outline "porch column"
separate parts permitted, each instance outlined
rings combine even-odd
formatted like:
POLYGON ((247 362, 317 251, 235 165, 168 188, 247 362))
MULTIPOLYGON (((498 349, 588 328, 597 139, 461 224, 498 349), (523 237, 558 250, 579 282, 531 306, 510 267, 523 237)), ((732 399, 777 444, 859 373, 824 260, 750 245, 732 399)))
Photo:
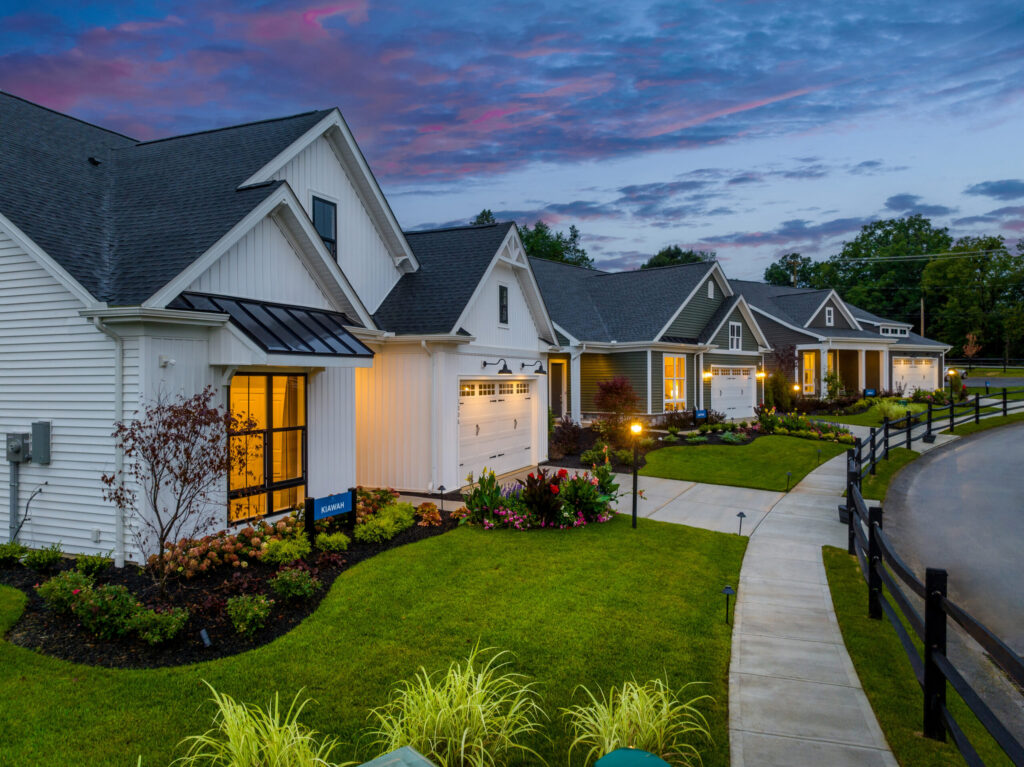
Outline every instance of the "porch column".
POLYGON ((858 353, 859 390, 862 393, 866 387, 866 355, 864 349, 860 349, 858 353))
POLYGON ((576 352, 571 354, 570 363, 570 384, 571 416, 572 420, 578 423, 582 420, 581 401, 581 386, 580 373, 581 365, 580 360, 581 356, 581 352, 576 352))
MULTIPOLYGON (((647 413, 652 415, 652 354, 649 348, 646 355, 647 375, 647 413)), ((685 370, 685 362, 684 364, 684 372, 685 370)))
POLYGON ((891 387, 890 375, 891 361, 890 351, 888 350, 880 352, 882 388, 885 391, 889 391, 891 387))
POLYGON ((827 387, 825 377, 830 370, 830 357, 828 348, 823 345, 819 349, 819 358, 820 368, 818 372, 819 377, 818 388, 816 394, 819 398, 824 398, 827 392, 827 387))

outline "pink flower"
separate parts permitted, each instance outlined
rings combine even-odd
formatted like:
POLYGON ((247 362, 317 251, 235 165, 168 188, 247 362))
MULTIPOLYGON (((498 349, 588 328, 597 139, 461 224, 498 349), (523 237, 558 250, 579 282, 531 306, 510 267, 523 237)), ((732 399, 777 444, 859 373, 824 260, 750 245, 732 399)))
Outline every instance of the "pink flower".
POLYGON ((75 595, 79 594, 80 593, 80 589, 73 589, 72 594, 75 595))

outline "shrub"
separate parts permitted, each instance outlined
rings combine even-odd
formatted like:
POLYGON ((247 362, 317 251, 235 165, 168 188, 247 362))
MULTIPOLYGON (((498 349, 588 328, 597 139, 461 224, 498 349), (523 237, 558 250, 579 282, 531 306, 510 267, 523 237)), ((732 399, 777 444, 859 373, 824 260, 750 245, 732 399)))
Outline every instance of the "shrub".
POLYGON ((595 406, 599 411, 613 414, 619 421, 626 415, 637 412, 640 405, 640 400, 628 378, 620 376, 598 382, 594 402, 595 406))
POLYGON ((368 543, 382 543, 392 539, 397 534, 415 524, 415 512, 413 506, 408 503, 395 503, 382 509, 375 514, 356 526, 354 536, 357 541, 368 543))
POLYGON ((596 442, 592 449, 583 452, 580 457, 582 463, 589 465, 603 464, 609 451, 609 446, 603 442, 596 442))
MULTIPOLYGON (((224 530, 200 539, 184 538, 175 543, 168 543, 163 556, 166 567, 189 580, 198 573, 221 567, 247 568, 251 561, 259 560, 264 554, 263 544, 276 540, 295 537, 303 525, 293 513, 274 522, 262 520, 232 533, 224 530)), ((158 558, 154 555, 149 560, 151 567, 158 558)))
POLYGON ((158 645, 171 640, 179 634, 189 620, 190 614, 186 608, 173 608, 162 612, 149 609, 140 609, 130 618, 128 624, 130 629, 136 632, 141 639, 151 645, 158 645))
POLYGON ((689 444, 701 444, 706 443, 710 440, 707 436, 703 435, 697 435, 686 438, 686 442, 689 444))
POLYGON ((558 422, 551 434, 549 442, 549 451, 555 459, 579 452, 582 438, 582 427, 568 416, 563 416, 558 422), (560 453, 560 456, 555 456, 554 453, 560 453))
POLYGON ((789 410, 792 406, 792 394, 791 385, 785 375, 780 372, 774 372, 765 379, 764 392, 764 404, 768 407, 774 407, 784 410, 789 410))
POLYGON ((606 521, 611 518, 608 502, 609 498, 603 495, 600 488, 600 480, 585 472, 581 474, 575 473, 571 478, 565 477, 559 486, 562 502, 561 525, 568 527, 578 527, 589 523, 606 521))
POLYGON ((0 543, 0 567, 9 567, 18 563, 28 553, 29 549, 16 541, 8 541, 10 542, 0 543))
POLYGON ((416 515, 419 519, 418 526, 440 526, 444 523, 441 513, 434 503, 426 502, 416 508, 416 515))
POLYGON ((706 423, 698 426, 698 432, 703 435, 709 433, 711 429, 711 425, 706 423))
POLYGON ((746 436, 739 433, 730 431, 722 435, 720 439, 723 443, 730 444, 743 444, 749 440, 746 436))
POLYGON ((638 444, 641 449, 648 450, 654 447, 657 443, 656 438, 647 436, 639 439, 638 444))
POLYGON ((692 428, 696 425, 693 410, 678 410, 666 412, 661 418, 661 422, 670 429, 674 428, 678 430, 692 428))
POLYGON ((397 501, 399 494, 390 488, 374 489, 368 489, 359 487, 357 491, 357 499, 356 518, 357 524, 365 519, 397 501))
POLYGON ((92 588, 93 580, 91 576, 75 571, 65 571, 53 577, 36 587, 37 592, 48 608, 57 613, 67 613, 71 611, 72 605, 79 593, 92 588))
POLYGON ((317 745, 316 733, 300 723, 299 717, 308 700, 299 701, 300 692, 282 715, 277 692, 270 706, 266 709, 239 703, 227 695, 221 694, 207 683, 212 693, 217 712, 213 728, 201 735, 192 736, 182 741, 179 746, 188 745, 185 755, 173 763, 187 767, 240 767, 244 765, 278 765, 282 767, 330 767, 329 757, 336 746, 336 740, 328 739, 317 745))
POLYGON ((678 435, 671 433, 661 438, 661 442, 668 444, 674 444, 679 442, 680 438, 678 435))
POLYGON ((274 602, 263 595, 241 595, 228 598, 225 610, 237 633, 250 638, 264 626, 269 617, 274 602))
POLYGON ((110 639, 122 636, 129 630, 131 619, 138 610, 139 606, 130 591, 124 585, 105 585, 85 590, 76 595, 72 604, 72 610, 87 631, 103 639, 110 639))
POLYGON ((654 679, 642 685, 634 681, 625 682, 621 687, 612 688, 607 695, 599 691, 597 695, 581 686, 590 702, 563 710, 574 738, 570 746, 570 757, 576 747, 587 748, 583 763, 589 764, 608 753, 620 748, 638 749, 650 752, 675 765, 701 764, 701 753, 692 741, 698 739, 710 742, 711 738, 708 722, 696 705, 704 701, 714 702, 710 696, 702 695, 683 701, 680 696, 686 687, 678 692, 671 690, 665 681, 654 679))
POLYGON ((40 549, 33 549, 28 551, 22 558, 22 563, 27 567, 38 572, 49 572, 56 569, 62 558, 62 549, 60 543, 55 543, 50 546, 40 549))
POLYGON ((376 724, 368 734, 381 753, 387 753, 403 746, 410 746, 440 767, 499 767, 517 759, 541 758, 535 751, 523 743, 541 731, 541 720, 544 716, 534 691, 521 675, 505 671, 508 663, 499 661, 505 653, 497 653, 485 661, 481 658, 479 648, 475 648, 464 663, 452 663, 445 673, 429 674, 422 666, 413 680, 398 683, 385 705, 369 712, 376 724))
MULTIPOLYGON (((484 468, 475 486, 463 497, 466 508, 470 511, 468 518, 471 522, 480 523, 496 509, 500 507, 503 501, 502 490, 493 471, 484 468)), ((467 475, 467 482, 473 483, 473 475, 467 475)))
POLYGON ((549 475, 544 469, 540 469, 536 472, 531 472, 525 480, 517 480, 520 490, 519 497, 526 511, 539 519, 543 526, 558 526, 560 519, 560 515, 563 503, 559 494, 560 490, 559 486, 568 473, 564 469, 555 474, 549 475))
POLYGON ((305 599, 313 597, 321 587, 321 582, 308 571, 299 569, 280 570, 269 582, 270 588, 281 598, 286 600, 305 599))
POLYGON ((288 539, 272 540, 267 543, 262 555, 262 560, 271 564, 285 564, 308 557, 311 549, 307 536, 303 535, 288 539))
POLYGON ((332 552, 340 552, 345 551, 349 548, 350 541, 349 537, 340 531, 336 533, 323 533, 317 536, 316 541, 317 547, 323 551, 332 552))
POLYGON ((78 571, 92 577, 98 576, 107 570, 113 562, 109 555, 103 554, 90 555, 82 554, 77 556, 75 566, 78 571))
POLYGON ((621 449, 614 452, 614 457, 617 462, 626 466, 632 467, 634 462, 633 455, 633 451, 629 449, 621 449))

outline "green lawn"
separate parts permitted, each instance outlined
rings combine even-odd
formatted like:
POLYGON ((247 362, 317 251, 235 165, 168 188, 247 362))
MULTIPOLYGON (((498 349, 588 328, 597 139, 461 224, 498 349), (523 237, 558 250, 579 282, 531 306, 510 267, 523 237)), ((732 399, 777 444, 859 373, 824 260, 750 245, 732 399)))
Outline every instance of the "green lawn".
MULTIPOLYGON (((991 386, 987 395, 984 386, 969 386, 968 391, 970 395, 979 394, 990 397, 1001 399, 1002 394, 1001 387, 991 386)), ((1013 401, 1024 400, 1024 387, 1008 387, 1008 393, 1007 397, 1008 401, 1013 401)))
POLYGON ((964 436, 997 427, 1024 421, 1024 412, 1018 412, 1003 416, 995 416, 981 419, 979 423, 970 422, 962 425, 957 425, 952 433, 947 429, 942 432, 944 434, 952 434, 964 436))
MULTIPOLYGON (((964 761, 950 739, 946 744, 922 736, 922 693, 896 632, 885 617, 880 621, 869 619, 867 608, 868 591, 855 558, 842 549, 825 546, 823 550, 824 562, 834 606, 845 644, 853 662, 859 678, 888 742, 900 764, 906 767, 931 767, 963 765, 964 761)), ((947 703, 954 716, 976 748, 986 765, 1011 765, 1010 761, 994 742, 955 692, 949 689, 947 703)), ((919 653, 922 645, 915 640, 919 653)))
MULTIPOLYGON (((878 405, 874 405, 866 411, 857 415, 816 416, 814 420, 844 424, 850 424, 864 426, 881 426, 883 422, 881 413, 879 409, 878 405)), ((923 412, 927 410, 927 405, 920 403, 910 403, 906 406, 913 412, 923 412)))
MULTIPOLYGON (((515 652, 514 669, 535 679, 551 719, 544 736, 531 742, 551 766, 565 763, 569 741, 559 709, 568 705, 577 684, 606 688, 632 678, 643 680, 667 674, 672 685, 702 680, 717 703, 706 709, 716 743, 705 751, 704 765, 723 767, 728 764, 728 675, 731 629, 722 619, 722 586, 737 583, 746 538, 642 519, 636 532, 624 516, 607 523, 569 531, 512 532, 465 528, 390 551, 358 565, 338 578, 317 612, 288 635, 249 653, 194 666, 140 671, 102 669, 69 664, 0 641, 0 765, 47 765, 134 766, 139 753, 146 767, 167 765, 180 738, 208 728, 212 713, 203 679, 238 699, 264 704, 276 690, 288 701, 301 687, 318 702, 303 713, 304 722, 349 744, 334 753, 335 761, 374 756, 351 746, 365 725, 367 710, 384 702, 392 683, 412 676, 421 664, 434 671, 466 656, 475 642, 515 652)), ((20 612, 23 596, 12 589, 0 586, 0 629, 9 625, 20 612)))
MULTIPOLYGON (((992 378, 1005 377, 1024 377, 1024 368, 1018 368, 1008 367, 1004 373, 1003 367, 987 368, 974 367, 969 372, 968 380, 974 379, 980 377, 988 377, 992 378)), ((957 365, 958 370, 963 369, 967 369, 957 365)))
POLYGON ((902 468, 920 456, 917 452, 903 448, 891 448, 888 460, 883 459, 876 466, 876 475, 866 474, 862 482, 862 498, 879 501, 884 501, 893 478, 902 468))
POLYGON ((846 450, 848 446, 829 442, 774 435, 761 437, 745 445, 688 445, 663 448, 646 454, 646 464, 638 473, 648 476, 779 491, 785 491, 787 487, 787 471, 793 473, 789 484, 792 488, 808 473, 817 466, 819 447, 822 463, 846 450))

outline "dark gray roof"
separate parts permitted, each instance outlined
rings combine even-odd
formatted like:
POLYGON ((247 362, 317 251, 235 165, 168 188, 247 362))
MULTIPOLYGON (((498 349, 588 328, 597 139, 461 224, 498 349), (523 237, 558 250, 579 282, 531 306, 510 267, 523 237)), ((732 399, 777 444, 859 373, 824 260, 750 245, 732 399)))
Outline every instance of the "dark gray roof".
POLYGON ((729 315, 733 311, 740 299, 739 293, 726 298, 719 306, 715 313, 714 313, 701 333, 698 342, 702 344, 706 344, 710 342, 712 337, 719 327, 729 315))
POLYGON ((531 263, 552 320, 581 341, 604 342, 637 342, 657 340, 658 335, 712 268, 712 263, 689 264, 626 272, 605 272, 531 257, 531 263))
POLYGON ((405 233, 406 238, 421 267, 415 272, 404 274, 379 307, 373 319, 379 328, 401 334, 444 334, 451 333, 487 269, 514 223, 503 222, 487 225, 458 227, 405 233))
POLYGON ((115 305, 139 305, 187 267, 283 182, 238 190, 238 186, 330 112, 320 111, 143 143, 0 92, 0 123, 3 127, 3 142, 0 149, 0 211, 62 266, 97 299, 115 305))
MULTIPOLYGON (((810 320, 817 309, 822 305, 831 290, 803 289, 744 280, 728 280, 734 291, 743 295, 747 303, 777 317, 782 320, 798 327, 802 327, 810 320)), ((815 328, 813 332, 820 330, 815 328)))
POLYGON ((913 332, 909 332, 907 336, 898 336, 897 339, 896 347, 903 345, 928 346, 933 346, 937 348, 949 348, 949 345, 942 342, 927 338, 913 332))
POLYGON ((867 311, 849 303, 845 303, 847 307, 853 315, 859 322, 864 321, 874 324, 898 325, 900 326, 911 327, 911 324, 900 321, 887 319, 867 311))

